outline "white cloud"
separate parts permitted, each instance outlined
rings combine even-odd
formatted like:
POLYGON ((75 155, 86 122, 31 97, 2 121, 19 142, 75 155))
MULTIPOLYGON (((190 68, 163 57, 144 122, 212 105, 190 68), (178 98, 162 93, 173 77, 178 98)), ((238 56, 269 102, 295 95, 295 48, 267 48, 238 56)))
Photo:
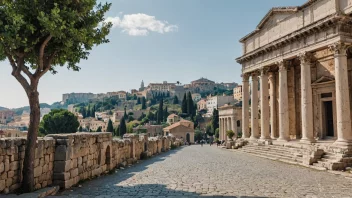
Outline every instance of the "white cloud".
POLYGON ((167 21, 163 21, 157 20, 154 16, 150 16, 142 13, 125 15, 122 17, 108 17, 105 22, 110 22, 113 24, 113 28, 121 28, 123 32, 128 34, 132 36, 145 36, 149 34, 149 32, 156 32, 161 34, 171 32, 177 31, 178 30, 178 26, 169 24, 167 21))

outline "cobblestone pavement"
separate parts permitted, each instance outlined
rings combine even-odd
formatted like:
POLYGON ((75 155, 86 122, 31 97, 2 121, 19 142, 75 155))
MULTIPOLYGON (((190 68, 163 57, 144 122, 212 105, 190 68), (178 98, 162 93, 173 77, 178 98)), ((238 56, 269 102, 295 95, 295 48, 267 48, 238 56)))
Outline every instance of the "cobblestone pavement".
POLYGON ((80 187, 76 187, 65 191, 60 194, 61 196, 78 197, 196 197, 200 196, 229 197, 314 197, 318 198, 329 197, 352 197, 352 180, 323 171, 316 170, 261 158, 239 152, 235 152, 207 145, 202 146, 196 145, 185 147, 165 153, 125 169, 116 171, 116 173, 82 183, 80 187))

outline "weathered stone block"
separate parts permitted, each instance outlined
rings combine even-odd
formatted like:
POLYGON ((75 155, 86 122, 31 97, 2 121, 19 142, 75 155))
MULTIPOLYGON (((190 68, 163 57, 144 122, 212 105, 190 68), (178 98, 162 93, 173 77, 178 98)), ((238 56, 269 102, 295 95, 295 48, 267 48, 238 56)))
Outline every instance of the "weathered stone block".
POLYGON ((40 166, 36 167, 34 169, 34 177, 39 177, 43 172, 43 168, 40 166))
POLYGON ((70 159, 71 155, 72 151, 71 153, 71 148, 66 146, 67 145, 60 145, 56 147, 55 154, 55 158, 54 156, 55 161, 65 161, 70 159))
POLYGON ((0 191, 3 191, 5 188, 6 187, 5 180, 0 180, 0 191))
POLYGON ((15 172, 13 171, 9 171, 7 172, 8 176, 6 177, 10 178, 13 178, 15 174, 15 172))
POLYGON ((53 180, 63 180, 61 181, 69 180, 70 178, 70 172, 65 172, 63 173, 54 173, 53 176, 53 180))
POLYGON ((4 172, 5 170, 5 166, 3 162, 0 162, 0 173, 4 172))
POLYGON ((6 189, 7 188, 9 188, 12 184, 13 179, 11 178, 7 178, 5 182, 6 189))
POLYGON ((56 173, 60 173, 68 171, 71 169, 71 160, 66 160, 68 161, 54 161, 54 172, 56 173))
POLYGON ((74 168, 76 169, 72 169, 71 172, 70 170, 71 178, 73 178, 77 176, 79 172, 78 168, 74 168))

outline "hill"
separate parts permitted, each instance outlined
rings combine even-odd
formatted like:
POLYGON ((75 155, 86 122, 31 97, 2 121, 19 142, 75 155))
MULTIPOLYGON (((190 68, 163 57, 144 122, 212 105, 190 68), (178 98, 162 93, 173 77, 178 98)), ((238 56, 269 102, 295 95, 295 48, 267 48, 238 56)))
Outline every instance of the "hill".
POLYGON ((8 108, 2 107, 0 105, 0 110, 6 110, 8 108))

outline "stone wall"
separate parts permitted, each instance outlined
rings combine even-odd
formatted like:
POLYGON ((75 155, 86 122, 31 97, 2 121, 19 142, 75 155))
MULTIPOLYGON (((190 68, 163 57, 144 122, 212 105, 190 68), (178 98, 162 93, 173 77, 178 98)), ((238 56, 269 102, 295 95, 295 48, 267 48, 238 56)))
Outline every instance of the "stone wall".
MULTIPOLYGON (((25 153, 26 138, 1 138, 0 141, 0 193, 7 193, 12 192, 16 190, 21 187, 22 175, 23 162, 25 153)), ((55 139, 47 137, 45 138, 40 138, 39 137, 35 155, 34 168, 34 179, 35 189, 40 189, 52 184, 53 167, 55 146, 55 139)))
MULTIPOLYGON (((167 137, 157 137, 149 138, 145 135, 126 134, 123 139, 113 139, 112 134, 101 132, 99 133, 89 133, 57 134, 49 135, 44 138, 38 139, 34 163, 35 167, 34 171, 35 187, 37 189, 43 188, 49 185, 58 185, 63 189, 69 188, 80 181, 95 177, 108 172, 114 168, 124 166, 135 163, 138 160, 148 157, 170 150, 172 143, 177 147, 183 143, 175 138, 167 137)), ((6 193, 13 192, 21 187, 22 175, 22 170, 26 140, 25 138, 0 138, 0 193, 6 193)))

